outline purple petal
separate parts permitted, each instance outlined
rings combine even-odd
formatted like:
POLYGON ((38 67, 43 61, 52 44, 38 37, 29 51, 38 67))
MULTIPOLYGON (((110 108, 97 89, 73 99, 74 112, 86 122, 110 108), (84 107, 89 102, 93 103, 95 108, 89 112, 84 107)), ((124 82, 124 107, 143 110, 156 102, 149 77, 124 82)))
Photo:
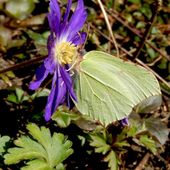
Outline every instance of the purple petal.
POLYGON ((84 7, 84 5, 83 0, 78 0, 78 2, 77 7, 72 16, 69 22, 68 27, 67 34, 69 34, 68 39, 69 42, 76 34, 76 33, 80 31, 80 30, 83 26, 85 22, 87 17, 87 13, 84 7))
POLYGON ((57 35, 59 30, 60 22, 61 15, 60 10, 60 8, 57 2, 57 0, 50 0, 50 5, 49 3, 50 7, 50 11, 47 16, 48 18, 49 24, 52 31, 53 33, 54 31, 57 37, 57 35))
POLYGON ((63 39, 63 37, 67 36, 65 37, 69 36, 65 34, 67 34, 68 24, 68 20, 67 22, 70 13, 72 2, 72 0, 68 0, 68 3, 66 9, 66 13, 64 14, 63 21, 64 22, 60 23, 60 29, 58 35, 60 38, 61 39, 63 39))
POLYGON ((44 65, 47 70, 52 74, 54 71, 55 69, 56 71, 57 65, 58 65, 54 59, 54 55, 52 50, 52 46, 51 49, 47 52, 49 53, 48 56, 44 61, 44 65))
POLYGON ((77 101, 77 98, 75 94, 73 89, 73 85, 72 80, 69 73, 62 67, 60 67, 60 70, 61 76, 63 80, 67 87, 71 97, 72 97, 73 100, 77 101))
POLYGON ((128 126, 129 124, 129 122, 127 117, 123 118, 125 119, 120 120, 120 123, 124 126, 128 126))
POLYGON ((81 32, 83 33, 77 33, 75 37, 74 35, 74 37, 71 41, 72 43, 76 45, 80 45, 84 43, 86 39, 87 35, 85 32, 81 32))
POLYGON ((47 104, 45 110, 45 114, 44 116, 46 121, 49 121, 51 117, 51 116, 55 111, 59 105, 63 103, 65 98, 66 92, 66 86, 63 81, 60 75, 59 76, 59 72, 56 71, 54 74, 52 85, 52 89, 50 94, 48 98, 47 104))
POLYGON ((52 113, 52 104, 54 99, 55 91, 55 87, 56 89, 55 83, 57 78, 57 74, 55 71, 53 78, 52 84, 52 88, 49 97, 48 95, 47 104, 45 110, 45 115, 44 116, 46 121, 49 121, 51 117, 52 113))
POLYGON ((55 97, 54 95, 55 100, 53 102, 52 111, 55 112, 55 111, 60 104, 63 104, 66 98, 65 99, 67 88, 66 90, 66 85, 63 80, 61 76, 61 75, 58 74, 58 77, 56 81, 56 86, 55 97))
POLYGON ((47 76, 49 73, 48 69, 47 71, 44 65, 43 63, 36 71, 36 80, 31 82, 29 86, 30 89, 34 90, 38 89, 41 84, 47 76))
POLYGON ((63 18, 63 22, 66 22, 68 19, 71 8, 72 2, 72 0, 68 0, 68 1, 65 14, 63 18))
POLYGON ((49 52, 51 49, 54 45, 53 46, 54 42, 54 37, 52 31, 48 38, 47 43, 47 47, 49 52))

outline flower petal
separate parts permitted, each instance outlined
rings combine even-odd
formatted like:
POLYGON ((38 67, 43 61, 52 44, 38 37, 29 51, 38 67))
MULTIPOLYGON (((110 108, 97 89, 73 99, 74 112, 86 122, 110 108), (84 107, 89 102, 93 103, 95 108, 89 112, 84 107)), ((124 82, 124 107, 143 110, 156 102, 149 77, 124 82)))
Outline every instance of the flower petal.
POLYGON ((51 117, 52 113, 52 104, 54 99, 55 91, 56 86, 54 86, 57 78, 57 74, 55 71, 53 78, 52 84, 52 88, 49 97, 48 95, 47 104, 45 110, 45 115, 44 116, 46 121, 49 121, 51 117))
POLYGON ((51 44, 48 44, 48 56, 44 61, 44 65, 47 70, 50 70, 48 71, 52 74, 56 69, 58 65, 58 64, 55 59, 54 52, 54 47, 55 41, 51 42, 49 41, 51 41, 49 37, 48 42, 51 44))
POLYGON ((52 115, 60 104, 64 103, 66 92, 66 86, 63 81, 62 77, 60 76, 58 71, 57 70, 54 74, 52 85, 52 89, 50 94, 48 98, 47 104, 45 110, 45 114, 44 116, 46 121, 49 121, 52 115))
POLYGON ((76 96, 73 89, 73 85, 72 80, 69 73, 64 69, 66 68, 60 67, 60 70, 61 76, 63 80, 67 87, 71 97, 72 97, 73 100, 77 101, 77 97, 76 96))
POLYGON ((60 25, 60 19, 61 17, 60 8, 58 4, 57 0, 50 0, 50 5, 49 3, 50 7, 50 11, 47 16, 48 18, 49 24, 52 31, 53 33, 54 31, 57 37, 60 25))
POLYGON ((51 32, 48 38, 47 43, 47 48, 49 52, 51 49, 54 45, 53 46, 54 42, 54 39, 53 32, 51 32))
POLYGON ((67 7, 66 6, 66 11, 63 18, 63 22, 66 22, 68 19, 70 11, 71 10, 72 0, 68 0, 67 7))
POLYGON ((84 7, 84 5, 83 0, 78 0, 78 2, 77 7, 72 16, 70 19, 67 30, 68 38, 67 40, 70 41, 76 34, 76 33, 80 31, 80 30, 83 26, 85 22, 87 17, 87 13, 84 7))
POLYGON ((34 90, 38 89, 41 84, 47 76, 49 73, 49 72, 45 67, 43 63, 36 71, 36 80, 31 82, 29 86, 30 89, 34 90))
POLYGON ((124 126, 128 126, 129 124, 128 117, 126 117, 121 120, 120 121, 121 125, 124 126))
POLYGON ((87 35, 85 32, 80 33, 76 34, 76 36, 74 36, 74 37, 71 41, 72 43, 76 45, 80 45, 84 43, 86 39, 87 35))

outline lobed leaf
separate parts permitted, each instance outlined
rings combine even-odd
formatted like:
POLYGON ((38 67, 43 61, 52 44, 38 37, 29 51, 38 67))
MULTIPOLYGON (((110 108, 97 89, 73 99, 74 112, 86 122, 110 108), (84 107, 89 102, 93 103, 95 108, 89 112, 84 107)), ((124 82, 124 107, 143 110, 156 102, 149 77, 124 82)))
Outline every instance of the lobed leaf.
POLYGON ((26 166, 21 169, 28 170, 42 170, 52 170, 57 166, 61 167, 63 161, 74 152, 71 148, 72 144, 72 142, 68 140, 67 141, 63 134, 57 133, 53 133, 55 134, 51 135, 50 130, 44 127, 39 128, 37 125, 33 124, 28 124, 27 127, 32 138, 31 138, 27 136, 23 136, 19 138, 15 141, 15 145, 18 147, 11 148, 9 149, 7 154, 4 156, 5 160, 5 164, 15 164, 23 160, 29 160, 31 161, 27 162, 27 166, 26 166))
POLYGON ((111 170, 117 170, 118 168, 118 162, 116 156, 116 154, 112 149, 106 157, 105 157, 104 161, 107 162, 108 162, 108 166, 110 169, 111 170))
POLYGON ((90 136, 92 140, 90 143, 91 146, 95 147, 95 152, 98 153, 106 154, 111 148, 111 146, 107 144, 107 138, 104 138, 102 134, 94 134, 90 135, 90 136))
POLYGON ((2 152, 3 153, 5 150, 4 149, 5 145, 10 139, 10 137, 8 136, 3 136, 1 137, 0 135, 0 156, 2 152))
POLYGON ((156 154, 157 150, 156 146, 155 141, 150 138, 146 135, 142 135, 139 139, 140 142, 148 149, 154 154, 156 154))
POLYGON ((149 118, 144 120, 146 129, 162 144, 160 145, 164 145, 165 143, 168 139, 169 130, 168 128, 160 119, 156 118, 149 118))

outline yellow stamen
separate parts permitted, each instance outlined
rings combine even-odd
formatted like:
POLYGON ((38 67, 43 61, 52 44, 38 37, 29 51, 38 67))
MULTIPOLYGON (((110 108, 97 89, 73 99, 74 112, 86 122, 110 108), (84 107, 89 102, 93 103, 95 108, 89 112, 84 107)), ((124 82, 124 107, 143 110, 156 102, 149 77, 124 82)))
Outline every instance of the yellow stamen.
POLYGON ((56 44, 55 49, 55 54, 58 61, 61 65, 66 64, 70 64, 74 62, 77 57, 77 49, 75 45, 68 42, 63 42, 59 44, 56 44))

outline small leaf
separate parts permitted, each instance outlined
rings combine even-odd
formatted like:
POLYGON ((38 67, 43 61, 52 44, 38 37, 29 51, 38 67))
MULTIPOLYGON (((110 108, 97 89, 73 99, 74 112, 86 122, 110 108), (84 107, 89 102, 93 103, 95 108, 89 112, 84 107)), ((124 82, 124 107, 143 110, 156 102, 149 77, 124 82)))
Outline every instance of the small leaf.
POLYGON ((101 134, 94 134, 90 135, 90 136, 92 140, 90 143, 91 146, 95 147, 95 152, 98 153, 106 154, 111 148, 111 146, 107 144, 107 138, 106 138, 101 134))
POLYGON ((53 114, 52 119, 53 120, 56 122, 59 127, 63 128, 68 127, 71 123, 71 121, 76 120, 80 117, 78 114, 72 113, 67 110, 63 110, 61 106, 57 111, 53 114))
POLYGON ((12 148, 8 149, 8 153, 4 156, 5 160, 5 164, 15 164, 23 160, 31 160, 27 162, 27 166, 21 168, 21 169, 28 170, 54 170, 55 167, 59 165, 69 156, 73 153, 73 150, 70 148, 72 144, 71 141, 67 140, 66 139, 63 134, 58 133, 54 133, 52 137, 49 129, 48 129, 44 127, 39 128, 37 125, 33 124, 28 124, 27 127, 32 138, 31 138, 27 136, 22 136, 16 140, 14 142, 17 147, 12 148))
POLYGON ((18 104, 18 101, 16 96, 13 92, 12 94, 8 95, 7 100, 8 101, 13 103, 18 104))
POLYGON ((18 101, 18 103, 22 102, 22 99, 24 95, 24 91, 20 88, 16 88, 16 94, 18 101))
POLYGON ((152 60, 156 58, 157 57, 156 53, 152 48, 148 47, 147 48, 146 50, 149 56, 152 60))
POLYGON ((50 91, 48 89, 44 88, 45 89, 41 89, 33 94, 32 96, 31 94, 31 99, 34 100, 36 98, 43 97, 47 97, 49 95, 50 91))
POLYGON ((14 17, 18 19, 24 19, 28 17, 34 9, 35 7, 34 1, 32 0, 9 0, 11 1, 7 1, 5 8, 8 13, 14 17))
POLYGON ((146 135, 142 135, 141 137, 140 135, 139 141, 148 149, 154 154, 156 154, 157 150, 156 145, 154 140, 150 138, 146 135))
POLYGON ((126 141, 122 141, 118 142, 115 142, 114 145, 115 147, 121 149, 119 148, 128 147, 131 145, 126 141))
POLYGON ((0 135, 0 156, 5 150, 4 149, 5 145, 10 139, 10 137, 8 136, 3 136, 1 137, 0 135))
POLYGON ((144 120, 146 129, 155 137, 156 137, 159 142, 163 145, 165 144, 165 143, 168 139, 169 130, 168 129, 166 125, 163 122, 162 123, 160 119, 156 118, 149 118, 144 120))
POLYGON ((118 168, 118 162, 116 156, 116 154, 112 149, 106 157, 105 157, 104 161, 107 162, 108 162, 108 167, 112 170, 117 170, 118 168))

